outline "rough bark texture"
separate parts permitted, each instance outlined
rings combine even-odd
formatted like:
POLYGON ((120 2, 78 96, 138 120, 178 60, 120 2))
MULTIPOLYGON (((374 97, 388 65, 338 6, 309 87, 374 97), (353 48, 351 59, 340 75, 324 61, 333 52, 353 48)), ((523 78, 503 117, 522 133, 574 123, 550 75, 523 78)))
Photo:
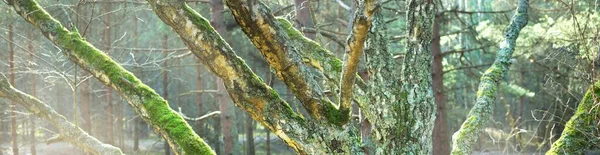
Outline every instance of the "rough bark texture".
POLYGON ((550 155, 554 155, 565 154, 570 155, 585 154, 586 150, 597 148, 600 148, 600 126, 597 124, 600 119, 600 82, 597 82, 590 87, 578 106, 577 110, 567 123, 563 132, 558 140, 552 144, 552 148, 545 154, 550 155))
POLYGON ((516 45, 516 41, 519 35, 520 30, 528 23, 528 12, 529 0, 519 0, 517 11, 512 18, 510 23, 505 32, 504 39, 499 46, 500 47, 495 61, 490 68, 488 68, 481 78, 477 94, 477 101, 459 130, 453 136, 453 141, 452 154, 471 154, 472 150, 472 146, 476 143, 480 133, 486 126, 490 119, 493 109, 493 102, 496 97, 498 86, 506 75, 512 62, 512 54, 516 45))
MULTIPOLYGON (((356 1, 359 3, 359 7, 354 14, 353 21, 354 21, 351 28, 352 32, 348 39, 348 43, 346 49, 346 59, 342 73, 341 82, 340 106, 340 110, 344 115, 348 115, 351 107, 353 97, 354 89, 354 84, 357 73, 358 63, 363 52, 366 39, 367 39, 367 34, 371 26, 373 19, 373 14, 376 10, 377 0, 365 0, 363 1, 356 1)), ((379 40, 382 41, 386 40, 379 40)))
POLYGON ((113 88, 119 92, 142 118, 147 122, 164 138, 171 142, 171 148, 175 145, 179 146, 181 153, 215 154, 210 148, 201 138, 197 136, 183 118, 170 108, 165 100, 152 89, 143 83, 133 75, 107 56, 87 42, 80 36, 78 32, 71 32, 61 25, 58 21, 54 19, 33 0, 21 0, 17 1, 9 1, 9 5, 12 5, 15 11, 21 16, 40 30, 46 38, 62 49, 65 55, 74 62, 92 74, 101 82, 113 88))
POLYGON ((450 147, 447 122, 446 105, 446 99, 443 82, 444 82, 443 71, 443 63, 442 65, 443 57, 440 47, 440 35, 439 31, 441 18, 439 14, 436 15, 433 27, 433 36, 431 48, 432 58, 433 56, 432 71, 432 86, 434 93, 434 97, 437 108, 437 112, 434 129, 433 136, 433 155, 446 155, 450 154, 450 147))
POLYGON ((348 112, 340 112, 324 93, 325 88, 319 83, 323 80, 324 75, 316 69, 305 64, 306 61, 313 61, 302 56, 302 53, 310 53, 310 51, 301 48, 297 45, 293 45, 293 37, 303 37, 302 33, 294 33, 295 36, 290 36, 293 34, 288 33, 284 27, 288 27, 295 30, 289 22, 282 22, 282 20, 277 20, 274 16, 270 14, 270 10, 262 3, 258 1, 253 1, 231 0, 227 0, 226 2, 230 9, 238 24, 265 58, 269 64, 276 72, 277 77, 286 84, 307 110, 311 117, 317 121, 327 121, 339 125, 346 124, 349 118, 348 112))
POLYGON ((64 140, 68 141, 68 142, 85 150, 90 151, 96 154, 109 155, 116 155, 123 154, 119 148, 101 142, 95 138, 89 135, 84 131, 75 125, 71 123, 63 116, 58 113, 53 109, 51 107, 32 96, 24 93, 14 88, 3 75, 0 78, 0 97, 7 98, 23 106, 36 116, 46 120, 60 131, 59 137, 64 140))
POLYGON ((278 94, 251 71, 247 65, 235 54, 231 48, 217 33, 207 20, 194 11, 185 4, 175 0, 160 1, 152 0, 148 0, 159 17, 176 32, 192 52, 215 74, 223 80, 225 88, 236 105, 248 112, 252 117, 264 126, 272 131, 294 150, 301 154, 321 154, 324 152, 337 152, 357 149, 355 148, 349 148, 347 144, 356 144, 356 142, 348 142, 348 134, 354 134, 349 132, 332 132, 333 128, 316 127, 315 121, 307 121, 301 116, 294 112, 286 102, 280 98, 278 94), (327 134, 327 136, 315 134, 313 133, 327 134), (337 144, 333 146, 328 146, 328 144, 337 144), (333 135, 330 133, 339 133, 333 135))

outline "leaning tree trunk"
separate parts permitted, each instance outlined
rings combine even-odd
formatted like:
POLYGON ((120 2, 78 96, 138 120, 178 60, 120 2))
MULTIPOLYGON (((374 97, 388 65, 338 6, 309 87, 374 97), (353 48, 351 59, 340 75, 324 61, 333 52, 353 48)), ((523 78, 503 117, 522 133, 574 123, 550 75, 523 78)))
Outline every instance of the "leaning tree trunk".
POLYGON ((14 88, 2 74, 0 80, 0 97, 6 98, 20 104, 35 115, 47 121, 59 130, 58 139, 65 140, 72 144, 85 150, 90 151, 96 154, 109 155, 116 155, 123 154, 120 149, 111 145, 103 143, 91 136, 75 125, 71 123, 63 116, 58 113, 53 109, 51 107, 32 96, 24 93, 14 88))
POLYGON ((567 154, 584 154, 586 150, 596 148, 596 149, 600 148, 600 139, 598 138, 600 134, 600 126, 597 124, 600 119, 600 81, 595 83, 590 87, 578 106, 577 110, 567 123, 563 132, 558 140, 552 144, 552 146, 546 154, 550 155, 567 154))
POLYGON ((163 138, 167 140, 173 149, 176 144, 179 148, 177 153, 186 153, 214 154, 210 147, 199 137, 195 134, 191 127, 187 124, 183 118, 170 108, 165 100, 151 88, 144 84, 132 74, 99 50, 87 42, 80 35, 77 31, 69 31, 53 18, 33 0, 12 0, 7 3, 13 6, 14 10, 27 21, 39 29, 43 34, 47 38, 57 46, 62 49, 62 51, 69 59, 95 76, 98 80, 114 89, 122 95, 140 116, 152 126, 163 138))
POLYGON ((452 154, 471 154, 472 150, 472 146, 476 143, 480 133, 486 126, 490 119, 493 109, 493 102, 496 97, 498 86, 506 75, 512 62, 511 60, 514 49, 516 45, 516 41, 522 28, 528 23, 528 14, 529 0, 519 0, 517 11, 512 18, 510 23, 504 34, 504 39, 500 44, 500 48, 495 61, 490 68, 488 68, 481 78, 477 94, 477 99, 475 105, 471 110, 465 121, 457 132, 453 136, 453 141, 452 154))

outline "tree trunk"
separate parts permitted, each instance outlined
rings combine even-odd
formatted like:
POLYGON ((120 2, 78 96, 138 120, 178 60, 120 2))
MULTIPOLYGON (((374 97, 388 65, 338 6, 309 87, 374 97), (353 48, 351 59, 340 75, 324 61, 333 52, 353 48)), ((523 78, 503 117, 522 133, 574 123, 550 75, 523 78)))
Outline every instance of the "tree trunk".
MULTIPOLYGON (((106 124, 108 129, 107 133, 108 143, 112 145, 116 144, 115 143, 114 136, 114 115, 113 110, 112 91, 113 91, 111 87, 107 86, 106 101, 107 106, 106 108, 108 115, 107 113, 108 116, 106 124)), ((104 15, 104 23, 105 25, 103 33, 104 37, 103 39, 104 41, 106 54, 109 55, 110 51, 112 50, 111 45, 112 45, 111 38, 111 27, 112 25, 110 24, 111 18, 110 19, 111 15, 109 12, 108 14, 104 15)), ((104 7, 104 12, 108 12, 112 11, 112 3, 106 3, 104 7)))
MULTIPOLYGON (((202 81, 203 83, 203 76, 202 78, 203 69, 202 71, 203 66, 202 65, 198 65, 196 68, 197 73, 196 76, 196 89, 199 90, 203 90, 202 81)), ((203 110, 203 100, 202 93, 198 93, 197 96, 197 100, 198 112, 199 116, 203 116, 204 115, 203 110)), ((198 120, 197 123, 197 133, 200 137, 204 137, 204 122, 205 124, 204 120, 198 120)), ((197 59, 197 64, 201 64, 201 60, 197 59)))
MULTIPOLYGON (((312 17, 311 10, 310 0, 294 0, 295 2, 295 7, 297 24, 296 28, 301 30, 305 28, 313 29, 314 25, 312 17)), ((316 36, 315 32, 310 32, 300 31, 304 33, 304 36, 312 40, 314 40, 316 36)))
POLYGON ((600 133, 598 124, 597 124, 600 117, 600 109, 597 104, 600 100, 600 82, 597 81, 588 89, 585 95, 579 104, 575 114, 570 119, 565 126, 565 128, 560 137, 557 141, 553 143, 551 148, 546 154, 550 155, 567 154, 585 154, 586 150, 600 147, 600 139, 597 138, 600 133))
MULTIPOLYGON (((142 122, 140 118, 136 115, 134 115, 133 134, 133 142, 134 140, 133 148, 133 152, 136 153, 139 151, 140 130, 140 127, 142 122)), ((140 80, 143 80, 144 76, 142 66, 141 68, 140 64, 143 59, 139 58, 140 56, 138 55, 136 60, 134 60, 136 65, 134 69, 134 74, 137 74, 140 80)), ((133 20, 134 21, 133 28, 134 33, 133 36, 135 38, 139 38, 138 25, 139 19, 135 16, 133 20)), ((133 42, 133 47, 137 47, 138 45, 138 39, 134 39, 133 42)), ((134 56, 139 52, 135 50, 133 51, 132 51, 134 56)), ((137 7, 137 4, 133 6, 137 7)))
MULTIPOLYGON (((30 117, 30 151, 31 155, 35 155, 37 154, 36 149, 36 143, 37 145, 35 133, 36 131, 36 121, 34 117, 30 117)), ((31 70, 34 70, 35 62, 34 54, 33 53, 34 50, 33 41, 29 39, 27 47, 29 54, 29 61, 28 65, 31 70)), ((30 93, 32 97, 36 97, 37 96, 36 89, 36 74, 30 74, 30 84, 31 88, 30 89, 30 93)), ((34 31, 30 32, 28 38, 33 39, 34 37, 33 32, 34 31)))
POLYGON ((434 97, 437 108, 437 113, 435 121, 434 131, 433 136, 433 155, 446 155, 450 154, 450 149, 449 138, 447 128, 446 102, 446 98, 444 89, 443 66, 442 62, 443 60, 443 55, 441 54, 440 43, 440 30, 441 15, 437 13, 435 19, 433 26, 433 36, 431 49, 433 58, 432 69, 432 85, 434 93, 434 97))
MULTIPOLYGON (((238 137, 237 128, 234 124, 235 116, 235 111, 234 106, 231 102, 227 97, 226 91, 222 79, 218 79, 217 82, 218 98, 219 108, 221 112, 220 116, 221 118, 221 123, 224 147, 223 154, 227 155, 234 154, 237 147, 238 137)), ((227 31, 223 20, 224 14, 224 6, 222 0, 210 0, 211 12, 211 24, 223 38, 227 38, 227 31)))
POLYGON ((452 139, 453 141, 452 154, 470 154, 472 151, 472 146, 476 143, 481 131, 485 128, 492 114, 493 108, 493 103, 496 97, 498 86, 506 75, 512 62, 511 61, 513 52, 516 45, 516 41, 522 28, 528 23, 528 14, 529 0, 519 0, 518 8, 509 25, 505 32, 504 39, 500 44, 501 45, 495 61, 490 68, 488 68, 481 78, 477 94, 477 99, 475 105, 471 110, 461 128, 453 135, 452 139))
MULTIPOLYGON (((9 50, 10 54, 9 62, 10 78, 10 84, 13 85, 15 84, 14 63, 14 52, 15 54, 14 47, 14 43, 15 45, 14 39, 14 35, 13 24, 9 24, 8 27, 9 50)), ((17 133, 16 112, 16 104, 12 103, 10 107, 11 113, 10 111, 11 121, 11 129, 12 149, 13 155, 17 155, 19 154, 19 150, 17 141, 18 137, 17 133)))
POLYGON ((61 51, 73 62, 77 64, 91 73, 101 82, 117 90, 128 102, 141 117, 151 125, 155 130, 158 133, 170 142, 170 146, 174 148, 176 144, 181 148, 179 153, 184 153, 215 154, 202 139, 196 135, 188 124, 176 112, 169 108, 167 102, 162 98, 152 89, 143 83, 101 51, 94 47, 83 39, 78 32, 69 31, 45 11, 33 0, 21 0, 8 2, 21 17, 39 29, 45 37, 58 47, 62 49, 61 51))
MULTIPOLYGON (((163 95, 162 95, 165 100, 168 100, 169 98, 168 87, 169 82, 168 79, 168 71, 169 73, 168 67, 168 63, 166 59, 165 59, 162 64, 162 87, 163 85, 162 91, 163 95)), ((168 35, 164 33, 162 42, 163 49, 168 49, 168 35)), ((163 146, 164 146, 165 155, 171 155, 168 141, 165 141, 163 146)), ((162 56, 163 58, 167 58, 168 54, 166 50, 161 53, 163 54, 162 56)))
POLYGON ((46 120, 60 131, 58 136, 48 141, 59 140, 65 140, 74 145, 86 150, 92 151, 97 154, 108 155, 118 155, 123 154, 120 149, 110 145, 101 142, 88 134, 70 122, 63 116, 58 113, 53 109, 51 107, 32 96, 24 93, 14 88, 4 76, 0 76, 0 97, 7 98, 21 105, 38 117, 46 120))

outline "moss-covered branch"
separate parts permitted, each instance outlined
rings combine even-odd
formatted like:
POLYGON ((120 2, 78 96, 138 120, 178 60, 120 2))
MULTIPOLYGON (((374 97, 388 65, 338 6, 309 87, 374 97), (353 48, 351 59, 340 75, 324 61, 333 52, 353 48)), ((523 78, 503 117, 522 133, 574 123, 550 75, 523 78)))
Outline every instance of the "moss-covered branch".
POLYGON ((45 120, 58 129, 60 133, 60 137, 72 144, 95 154, 108 155, 121 155, 123 154, 119 148, 101 142, 70 122, 63 116, 58 113, 52 108, 36 98, 20 91, 14 88, 8 81, 4 75, 0 75, 0 97, 7 98, 21 105, 36 116, 45 120))
POLYGON ((9 2, 17 13, 40 30, 46 38, 62 49, 62 51, 69 59, 89 72, 100 81, 118 91, 128 102, 140 116, 158 132, 162 137, 168 141, 173 149, 175 144, 181 148, 176 153, 186 153, 215 154, 210 148, 192 129, 181 116, 171 109, 165 100, 151 88, 144 84, 131 73, 126 70, 107 55, 90 44, 76 32, 69 31, 53 18, 33 0, 14 0, 9 2))
POLYGON ((297 36, 289 36, 283 27, 287 26, 285 22, 280 22, 271 14, 269 9, 261 2, 257 0, 250 1, 238 0, 225 0, 238 24, 265 58, 269 64, 275 71, 278 78, 286 84, 307 110, 313 119, 321 121, 325 120, 331 123, 341 125, 345 124, 349 119, 349 112, 344 113, 340 113, 335 106, 324 93, 324 89, 320 83, 324 78, 324 74, 316 69, 305 64, 304 61, 310 61, 302 56, 303 51, 297 46, 292 45, 290 38, 297 36))
POLYGON ((506 75, 512 62, 511 61, 513 52, 516 45, 516 41, 522 28, 528 23, 528 12, 529 0, 519 0, 517 10, 511 20, 511 22, 505 31, 504 39, 500 44, 496 59, 490 68, 482 75, 477 93, 477 101, 459 130, 453 136, 453 141, 452 154, 471 154, 472 150, 472 146, 476 143, 480 133, 486 126, 490 119, 493 108, 493 102, 496 97, 498 86, 506 75))
POLYGON ((550 155, 576 155, 585 154, 586 150, 597 148, 600 148, 600 125, 598 124, 600 121, 600 81, 592 85, 588 90, 578 106, 577 110, 567 123, 559 139, 553 143, 551 149, 545 154, 550 155))
POLYGON ((300 154, 321 154, 352 150, 357 147, 349 148, 352 146, 358 146, 349 135, 352 132, 343 132, 340 128, 326 125, 318 127, 316 121, 308 121, 293 111, 289 105, 283 100, 280 97, 275 90, 265 84, 259 77, 254 74, 241 58, 238 57, 232 49, 219 35, 206 19, 183 3, 177 0, 147 0, 160 19, 172 28, 180 37, 186 45, 211 71, 222 79, 229 95, 237 106, 249 113, 251 117, 273 132, 289 146, 300 154))

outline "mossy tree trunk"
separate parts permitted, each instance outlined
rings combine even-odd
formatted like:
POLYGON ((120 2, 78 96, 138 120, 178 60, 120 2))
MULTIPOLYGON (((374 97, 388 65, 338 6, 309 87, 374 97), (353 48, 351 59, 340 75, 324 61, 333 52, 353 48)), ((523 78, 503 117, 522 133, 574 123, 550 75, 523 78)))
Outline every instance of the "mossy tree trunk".
POLYGON ((546 154, 550 155, 567 154, 569 155, 584 154, 586 150, 595 149, 600 148, 600 125, 597 124, 600 119, 600 81, 590 86, 585 95, 579 104, 575 113, 566 124, 564 129, 559 139, 553 143, 551 148, 546 154))
POLYGON ((497 54, 496 59, 490 68, 482 75, 477 93, 477 99, 475 105, 471 110, 461 127, 452 137, 453 141, 452 154, 471 154, 473 149, 472 146, 476 143, 480 133, 487 125, 492 114, 493 108, 493 104, 497 94, 498 86, 502 81, 506 75, 512 62, 512 55, 516 45, 516 41, 522 28, 528 23, 528 14, 529 0, 519 0, 517 10, 513 16, 510 23, 504 33, 504 39, 499 46, 500 48, 497 54))
POLYGON ((187 124, 183 118, 170 108, 165 100, 151 88, 144 84, 132 74, 114 61, 110 57, 87 42, 80 35, 72 26, 70 31, 52 17, 33 0, 12 0, 7 3, 12 6, 17 13, 41 31, 43 35, 60 48, 65 55, 72 61, 90 73, 104 84, 111 87, 121 94, 141 117, 152 126, 154 130, 167 140, 172 148, 176 148, 175 145, 180 146, 176 153, 186 153, 215 154, 208 145, 199 137, 194 132, 191 127, 187 124))
MULTIPOLYGON (((354 100, 360 104, 370 120, 375 120, 382 123, 374 127, 377 134, 374 134, 376 153, 401 153, 426 154, 431 151, 431 137, 435 109, 431 88, 431 75, 429 63, 421 63, 430 61, 431 54, 429 50, 434 12, 432 1, 411 1, 409 8, 419 7, 411 10, 412 28, 409 32, 415 41, 411 45, 410 51, 405 62, 405 67, 393 61, 382 31, 383 22, 377 8, 378 1, 360 1, 348 47, 349 57, 345 65, 331 53, 316 43, 307 39, 286 20, 281 18, 275 18, 264 4, 258 1, 227 0, 226 2, 242 29, 267 60, 270 66, 275 70, 277 77, 285 83, 308 111, 313 120, 308 122, 290 109, 288 105, 279 98, 265 97, 264 82, 251 80, 255 76, 208 23, 208 21, 184 4, 177 1, 160 1, 148 0, 159 17, 176 31, 184 42, 202 61, 211 71, 224 80, 227 90, 238 106, 250 113, 253 118, 271 130, 300 154, 315 153, 361 153, 363 148, 356 128, 346 124, 349 119, 349 106, 354 100), (371 52, 366 56, 371 65, 372 79, 378 79, 370 83, 372 88, 379 88, 373 92, 369 92, 373 101, 367 105, 364 91, 366 84, 361 81, 351 67, 363 50, 371 52), (336 105, 323 94, 326 87, 339 94, 340 87, 346 88, 341 94, 344 101, 336 105), (264 102, 274 105, 284 105, 284 109, 268 108, 269 112, 264 115, 264 102), (409 82, 401 89, 398 83, 401 77, 409 82), (317 81, 327 80, 327 87, 321 86, 317 81), (384 79, 384 77, 398 77, 395 79, 384 79), (395 136, 402 132, 401 139, 395 136), (355 81, 358 87, 354 90, 355 81), (342 76, 342 66, 345 70, 342 76), (341 85, 340 79, 345 79, 341 85), (396 110, 381 110, 387 108, 396 110), (397 120, 389 118, 402 118, 397 120)), ((271 87, 266 87, 268 91, 272 91, 271 87)))

